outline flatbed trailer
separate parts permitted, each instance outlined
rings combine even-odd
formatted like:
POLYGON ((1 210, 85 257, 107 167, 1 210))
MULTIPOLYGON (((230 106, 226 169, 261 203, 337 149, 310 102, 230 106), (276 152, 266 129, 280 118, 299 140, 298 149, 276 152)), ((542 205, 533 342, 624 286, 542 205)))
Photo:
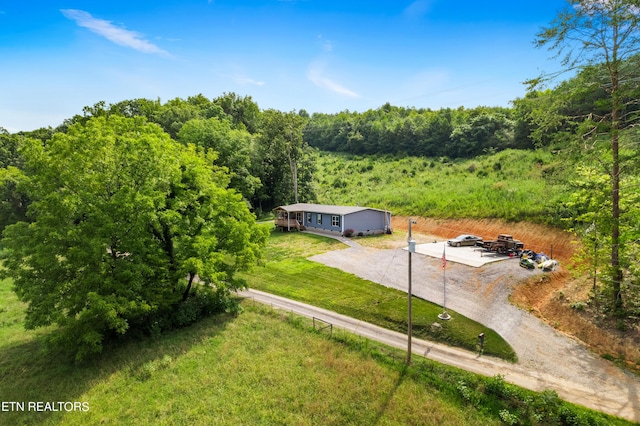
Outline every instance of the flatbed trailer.
POLYGON ((515 255, 519 256, 524 249, 524 244, 520 241, 514 239, 512 235, 506 234, 499 234, 496 240, 484 240, 477 243, 477 245, 486 251, 494 252, 507 255, 515 255))

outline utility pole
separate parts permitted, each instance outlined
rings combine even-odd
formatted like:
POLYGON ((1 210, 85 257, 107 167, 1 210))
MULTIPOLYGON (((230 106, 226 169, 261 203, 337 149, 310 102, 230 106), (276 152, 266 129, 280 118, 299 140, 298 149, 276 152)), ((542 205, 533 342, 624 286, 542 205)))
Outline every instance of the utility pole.
POLYGON ((406 364, 409 365, 411 364, 411 357, 412 351, 411 347, 412 343, 412 262, 412 253, 415 252, 415 242, 412 238, 411 230, 412 226, 412 223, 417 223, 410 218, 408 220, 408 342, 407 357, 406 364))

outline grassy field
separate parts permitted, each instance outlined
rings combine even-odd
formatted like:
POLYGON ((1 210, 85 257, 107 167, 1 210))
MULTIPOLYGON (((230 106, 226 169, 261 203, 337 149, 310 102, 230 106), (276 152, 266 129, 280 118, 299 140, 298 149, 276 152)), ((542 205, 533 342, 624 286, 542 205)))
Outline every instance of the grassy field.
POLYGON ((56 330, 23 331, 21 323, 25 307, 11 295, 10 281, 0 281, 0 408, 0 425, 86 425, 93 424, 154 425, 266 425, 285 424, 308 425, 434 425, 499 425, 506 419, 546 418, 559 410, 598 425, 625 425, 629 423, 565 404, 552 394, 537 394, 508 385, 500 377, 484 378, 417 357, 411 367, 403 366, 404 352, 339 331, 331 335, 313 330, 306 320, 245 301, 239 316, 224 315, 208 318, 190 327, 147 340, 122 342, 108 348, 104 354, 81 364, 68 362, 46 348, 43 340, 56 330))
POLYGON ((396 158, 392 157, 357 157, 324 152, 319 153, 316 191, 319 203, 347 205, 359 204, 392 210, 396 215, 414 215, 423 217, 452 218, 498 218, 510 221, 528 221, 556 225, 560 225, 561 201, 566 199, 566 183, 572 170, 565 169, 559 156, 543 150, 531 151, 508 150, 479 157, 469 160, 429 159, 417 157, 396 158))
MULTIPOLYGON (((243 275, 250 287, 324 308, 396 331, 406 333, 407 327, 407 297, 406 293, 364 280, 354 275, 307 260, 305 257, 331 249, 342 248, 342 244, 331 238, 315 235, 295 232, 291 233, 272 232, 266 254, 266 265, 258 268, 252 273, 243 275)), ((412 304, 414 336, 438 341, 476 351, 477 337, 479 333, 485 333, 487 343, 483 353, 512 361, 517 359, 516 354, 507 342, 494 331, 453 311, 457 321, 440 321, 441 328, 431 327, 438 314, 442 312, 442 306, 414 297, 412 304)))

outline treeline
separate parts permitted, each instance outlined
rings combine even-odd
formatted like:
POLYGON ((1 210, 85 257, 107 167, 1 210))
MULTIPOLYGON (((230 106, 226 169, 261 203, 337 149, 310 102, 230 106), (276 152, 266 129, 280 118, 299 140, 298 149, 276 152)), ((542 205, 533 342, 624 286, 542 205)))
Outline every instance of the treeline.
MULTIPOLYGON (((147 121, 158 125, 174 140, 184 145, 191 144, 217 154, 213 165, 227 168, 231 176, 229 186, 239 192, 255 213, 259 216, 277 206, 295 201, 309 201, 314 199, 312 184, 314 167, 309 146, 303 140, 303 129, 307 119, 296 112, 283 112, 271 109, 261 110, 250 96, 241 97, 234 93, 226 93, 216 98, 209 99, 200 94, 186 99, 176 98, 163 103, 158 100, 140 99, 126 100, 113 104, 102 102, 84 108, 82 113, 68 119, 56 128, 42 128, 35 131, 11 134, 0 128, 0 170, 9 166, 20 167, 21 163, 18 146, 23 137, 41 140, 44 145, 57 133, 66 133, 74 124, 84 124, 97 117, 121 116, 126 118, 145 117, 147 121)), ((0 212, 11 223, 15 221, 15 216, 25 212, 24 201, 7 179, 0 190, 0 212)))
POLYGON ((534 147, 523 118, 514 108, 492 107, 464 108, 452 109, 448 108, 437 110, 396 107, 388 103, 377 109, 362 113, 345 111, 335 114, 316 113, 311 116, 304 130, 304 140, 311 146, 325 151, 342 152, 358 155, 387 154, 433 157, 470 158, 489 152, 495 152, 510 148, 529 149, 534 147))

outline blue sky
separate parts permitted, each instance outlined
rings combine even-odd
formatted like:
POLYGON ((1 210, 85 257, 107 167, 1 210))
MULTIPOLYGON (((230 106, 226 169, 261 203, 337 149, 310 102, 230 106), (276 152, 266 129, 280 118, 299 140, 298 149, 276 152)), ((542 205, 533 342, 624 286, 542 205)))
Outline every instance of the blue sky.
POLYGON ((93 1, 57 0, 37 1, 0 1, 0 126, 12 132, 59 125, 65 119, 82 113, 82 108, 102 100, 111 103, 137 98, 168 100, 200 94, 212 99, 228 91, 251 96, 261 109, 298 110, 333 113, 344 110, 359 111, 378 108, 386 102, 399 106, 439 109, 444 107, 509 106, 509 101, 525 95, 524 80, 558 68, 548 51, 532 46, 537 31, 552 20, 565 4, 564 0, 513 1, 419 0, 241 0, 93 1))

